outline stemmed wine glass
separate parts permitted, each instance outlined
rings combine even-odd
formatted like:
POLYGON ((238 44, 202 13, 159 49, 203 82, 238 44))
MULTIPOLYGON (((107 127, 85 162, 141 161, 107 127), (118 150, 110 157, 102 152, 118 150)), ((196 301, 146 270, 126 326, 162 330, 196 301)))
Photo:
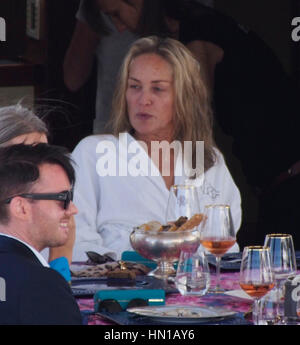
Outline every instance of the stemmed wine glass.
POLYGON ((266 236, 264 245, 270 248, 270 253, 271 263, 275 278, 276 292, 276 316, 278 321, 283 315, 283 308, 282 304, 283 292, 283 286, 287 278, 292 275, 296 275, 297 268, 294 248, 292 236, 288 234, 268 234, 266 236))
POLYGON ((185 217, 190 218, 194 215, 200 213, 200 209, 198 196, 197 189, 194 185, 173 185, 170 189, 166 215, 166 222, 172 222, 176 221, 180 217, 185 217))
POLYGON ((273 288, 275 284, 274 279, 274 274, 272 268, 270 256, 270 250, 268 247, 258 246, 250 246, 244 248, 243 252, 241 265, 240 272, 240 278, 239 282, 242 289, 250 296, 254 298, 253 319, 254 324, 258 325, 260 321, 260 299, 265 295, 273 288))
POLYGON ((216 257, 216 283, 215 288, 209 290, 218 293, 225 291, 220 287, 220 269, 221 257, 236 243, 236 238, 234 229, 229 205, 217 205, 206 205, 204 212, 204 219, 201 224, 202 224, 200 231, 200 243, 212 254, 216 257))

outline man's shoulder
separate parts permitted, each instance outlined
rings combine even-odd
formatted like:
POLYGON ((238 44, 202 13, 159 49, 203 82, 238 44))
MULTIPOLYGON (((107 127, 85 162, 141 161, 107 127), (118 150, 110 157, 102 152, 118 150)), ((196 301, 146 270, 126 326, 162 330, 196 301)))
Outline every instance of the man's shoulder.
MULTIPOLYGON (((23 284, 29 283, 33 280, 38 279, 37 276, 49 275, 48 268, 44 267, 34 255, 30 253, 13 251, 6 252, 0 251, 0 260, 2 264, 3 270, 0 266, 0 276, 6 277, 9 281, 11 278, 16 285, 19 281, 23 284)), ((51 277, 53 275, 50 273, 51 277)))
MULTIPOLYGON (((23 324, 81 324, 81 315, 77 303, 67 282, 60 274, 51 268, 28 261, 23 261, 16 257, 10 256, 13 260, 8 265, 4 271, 0 269, 0 275, 5 280, 7 292, 6 295, 6 308, 13 312, 17 313, 16 318, 11 320, 12 323, 23 324)), ((1 310, 0 308, 0 320, 2 319, 1 310)))
POLYGON ((44 266, 42 264, 31 250, 22 243, 16 240, 4 236, 0 236, 1 243, 0 248, 0 259, 1 263, 0 268, 0 276, 6 277, 9 281, 11 278, 16 285, 18 281, 23 283, 21 284, 29 284, 33 281, 38 280, 41 284, 47 280, 56 281, 60 280, 64 281, 63 277, 59 273, 54 270, 44 266))
POLYGON ((0 236, 0 257, 1 263, 5 263, 5 268, 12 266, 19 266, 23 267, 23 270, 32 265, 42 266, 40 262, 32 251, 27 246, 16 239, 4 236, 0 236))
POLYGON ((68 284, 64 278, 56 271, 51 268, 43 267, 34 267, 30 275, 29 283, 24 288, 23 297, 29 296, 28 301, 24 306, 23 311, 23 319, 26 320, 31 317, 31 309, 35 309, 36 315, 43 313, 43 319, 40 320, 32 318, 32 323, 51 324, 81 324, 82 320, 79 308, 68 284))

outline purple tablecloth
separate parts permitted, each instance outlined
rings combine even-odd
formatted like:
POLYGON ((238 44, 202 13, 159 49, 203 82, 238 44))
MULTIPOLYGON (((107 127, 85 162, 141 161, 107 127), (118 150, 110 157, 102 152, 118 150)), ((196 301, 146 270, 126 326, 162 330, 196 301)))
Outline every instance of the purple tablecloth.
MULTIPOLYGON (((175 294, 168 294, 166 297, 166 305, 173 305, 202 306, 211 306, 220 307, 231 310, 239 312, 246 312, 250 310, 252 304, 252 300, 221 294, 207 294, 201 297, 195 296, 182 296, 177 293, 175 294)), ((239 272, 221 273, 221 287, 227 290, 233 290, 240 289, 238 281, 239 281, 239 272)), ((94 310, 94 302, 92 298, 78 298, 77 301, 79 306, 82 311, 90 311, 94 310)), ((114 323, 105 319, 98 315, 88 315, 88 325, 113 325, 114 323)), ((211 285, 214 286, 214 274, 211 278, 212 280, 211 285)))

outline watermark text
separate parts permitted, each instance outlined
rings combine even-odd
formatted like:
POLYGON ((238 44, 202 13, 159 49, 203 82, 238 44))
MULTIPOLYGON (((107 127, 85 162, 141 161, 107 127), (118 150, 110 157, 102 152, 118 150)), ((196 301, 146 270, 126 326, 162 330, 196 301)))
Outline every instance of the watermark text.
POLYGON ((0 302, 5 302, 6 300, 6 283, 4 278, 0 277, 0 302))
POLYGON ((6 41, 6 23, 4 18, 0 17, 0 41, 6 41))
POLYGON ((291 24, 294 28, 295 27, 292 31, 291 36, 293 41, 296 42, 300 41, 300 17, 294 17, 292 20, 291 24))
POLYGON ((300 276, 296 276, 293 280, 292 282, 292 286, 296 286, 292 291, 292 300, 295 302, 299 302, 300 300, 300 276))
POLYGON ((160 176, 171 176, 171 168, 175 176, 190 178, 196 176, 202 179, 204 171, 204 141, 199 141, 195 142, 194 147, 192 142, 188 141, 181 142, 175 140, 170 143, 166 141, 152 141, 150 148, 144 141, 128 141, 128 137, 126 133, 119 133, 118 146, 115 141, 105 140, 99 142, 96 148, 96 152, 99 156, 96 165, 96 170, 99 176, 103 177, 106 176, 160 176), (193 149, 195 153, 195 158, 193 161, 193 149))

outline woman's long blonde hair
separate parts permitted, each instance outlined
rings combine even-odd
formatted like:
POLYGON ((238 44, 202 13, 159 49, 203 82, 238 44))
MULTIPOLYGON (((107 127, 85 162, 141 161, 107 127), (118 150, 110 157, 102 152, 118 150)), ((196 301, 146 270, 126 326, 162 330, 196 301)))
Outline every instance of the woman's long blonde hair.
POLYGON ((214 143, 212 127, 212 112, 208 93, 200 72, 201 67, 199 63, 185 46, 178 41, 170 38, 160 38, 156 36, 152 36, 139 39, 133 43, 125 58, 121 67, 113 99, 111 119, 111 127, 114 135, 117 136, 122 132, 134 133, 134 130, 129 121, 126 99, 126 94, 130 65, 133 59, 143 54, 156 54, 161 57, 171 65, 173 72, 175 103, 175 108, 174 121, 175 127, 173 140, 178 140, 183 144, 185 140, 193 142, 193 157, 192 161, 194 167, 196 160, 196 141, 204 141, 204 169, 205 171, 214 165, 215 159, 214 143))

